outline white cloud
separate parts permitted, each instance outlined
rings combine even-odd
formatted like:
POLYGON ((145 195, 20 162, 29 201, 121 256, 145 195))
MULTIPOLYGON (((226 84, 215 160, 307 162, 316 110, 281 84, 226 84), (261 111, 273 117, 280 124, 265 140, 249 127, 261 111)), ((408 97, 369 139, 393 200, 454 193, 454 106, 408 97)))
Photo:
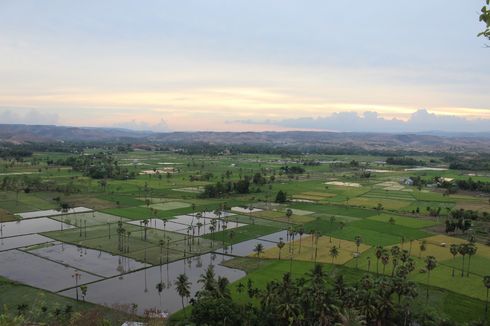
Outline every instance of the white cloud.
POLYGON ((408 120, 404 121, 396 118, 390 119, 381 117, 378 112, 372 111, 367 111, 362 114, 353 111, 347 112, 336 112, 329 116, 316 118, 308 117, 294 119, 272 120, 259 121, 253 120, 240 121, 240 122, 250 124, 266 124, 290 128, 316 129, 346 132, 410 132, 433 131, 462 132, 488 132, 490 129, 490 119, 470 119, 463 117, 448 115, 440 115, 432 113, 425 109, 420 109, 411 114, 408 120))
POLYGON ((111 127, 121 128, 134 130, 141 131, 167 132, 170 131, 170 130, 167 124, 163 118, 161 118, 160 121, 153 124, 141 121, 132 120, 130 121, 117 123, 112 125, 111 127))
POLYGON ((59 123, 59 115, 56 113, 42 113, 35 109, 31 109, 27 111, 23 110, 20 113, 20 109, 0 109, 0 124, 20 124, 43 125, 53 125, 59 123))

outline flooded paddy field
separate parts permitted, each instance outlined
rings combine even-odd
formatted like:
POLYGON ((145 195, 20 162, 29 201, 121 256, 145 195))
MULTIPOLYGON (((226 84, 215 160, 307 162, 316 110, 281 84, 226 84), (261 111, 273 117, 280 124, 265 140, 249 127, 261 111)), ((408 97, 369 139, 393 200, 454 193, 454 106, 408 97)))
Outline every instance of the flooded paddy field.
POLYGON ((78 271, 71 267, 42 258, 33 255, 19 250, 10 250, 8 251, 0 252, 0 275, 9 279, 35 287, 55 292, 71 287, 75 286, 75 273, 79 273, 80 277, 78 285, 99 280, 102 278, 82 271, 78 271))
POLYGON ((36 211, 26 212, 15 214, 17 215, 24 219, 36 218, 43 217, 48 217, 62 215, 77 213, 90 212, 92 211, 92 209, 84 207, 75 207, 65 210, 55 210, 55 209, 36 211))
POLYGON ((44 217, 41 218, 29 219, 10 222, 0 223, 0 238, 7 237, 12 237, 22 235, 44 232, 59 230, 63 230, 72 229, 73 226, 44 217))
POLYGON ((122 274, 146 267, 147 265, 130 258, 122 256, 113 255, 109 253, 102 251, 84 248, 73 245, 61 243, 57 243, 50 246, 43 247, 29 251, 31 254, 45 258, 59 263, 64 265, 68 265, 79 270, 83 270, 102 277, 110 277, 122 274))
POLYGON ((36 234, 31 234, 27 235, 5 238, 0 238, 0 251, 3 251, 13 249, 30 246, 44 243, 53 241, 52 239, 36 234))
POLYGON ((69 224, 75 226, 80 227, 100 225, 105 225, 109 223, 116 223, 120 221, 124 222, 129 220, 128 219, 117 216, 95 211, 90 211, 92 212, 76 213, 65 215, 61 215, 52 217, 52 219, 69 224))
MULTIPOLYGON (((97 282, 88 285, 86 300, 90 302, 111 306, 120 306, 137 304, 139 314, 143 314, 145 310, 155 308, 170 313, 176 312, 181 309, 181 299, 175 288, 175 282, 179 274, 185 273, 188 277, 191 284, 191 296, 194 296, 197 291, 201 289, 202 285, 198 281, 209 265, 213 265, 216 276, 227 277, 231 283, 245 276, 245 272, 219 265, 219 263, 225 260, 231 259, 231 257, 218 254, 206 254, 188 259, 150 268, 97 282), (159 293, 156 287, 161 282, 165 283, 163 291, 159 293)), ((60 294, 74 298, 76 294, 74 288, 66 291, 60 292, 60 294)))

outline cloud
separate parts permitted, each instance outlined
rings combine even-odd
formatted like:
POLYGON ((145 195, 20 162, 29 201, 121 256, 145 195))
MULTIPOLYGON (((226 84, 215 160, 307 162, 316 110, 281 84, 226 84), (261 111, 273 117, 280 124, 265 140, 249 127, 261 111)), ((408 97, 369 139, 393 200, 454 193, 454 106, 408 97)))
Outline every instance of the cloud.
POLYGON ((265 120, 261 121, 253 120, 238 121, 241 123, 252 124, 265 124, 291 128, 314 129, 347 132, 411 132, 434 131, 461 132, 488 132, 490 125, 490 119, 470 119, 463 117, 448 115, 440 115, 432 113, 425 109, 419 109, 410 115, 409 119, 405 121, 397 118, 384 118, 374 111, 367 111, 361 114, 352 111, 348 112, 337 112, 325 117, 308 117, 291 119, 275 120, 265 120))
POLYGON ((34 109, 30 109, 29 111, 19 112, 21 110, 17 108, 14 112, 12 109, 0 109, 0 124, 19 124, 42 125, 56 125, 59 121, 59 115, 56 113, 42 113, 34 109))
POLYGON ((141 131, 167 132, 170 131, 170 130, 167 124, 163 118, 158 122, 153 124, 141 121, 132 120, 130 121, 117 123, 112 125, 111 127, 121 128, 134 130, 141 131))

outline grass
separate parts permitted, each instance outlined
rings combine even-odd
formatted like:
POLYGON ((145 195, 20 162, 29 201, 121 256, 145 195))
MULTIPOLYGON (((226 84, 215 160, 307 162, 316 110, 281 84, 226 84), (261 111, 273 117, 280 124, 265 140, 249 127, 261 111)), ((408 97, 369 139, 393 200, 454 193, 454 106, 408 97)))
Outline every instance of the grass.
MULTIPOLYGON (((354 242, 331 237, 321 236, 318 240, 318 247, 313 236, 306 236, 301 239, 301 249, 299 239, 292 242, 291 247, 289 242, 281 251, 282 259, 289 259, 292 252, 293 260, 308 261, 314 261, 315 251, 317 251, 317 262, 326 263, 332 263, 342 265, 352 259, 357 250, 357 248, 354 242), (334 260, 330 255, 329 250, 335 245, 338 249, 338 255, 334 260), (292 248, 291 253, 289 252, 289 248, 292 248)), ((277 259, 279 255, 279 247, 273 247, 266 250, 262 256, 264 258, 268 258, 277 259)), ((359 247, 359 252, 364 252, 370 248, 368 245, 362 244, 359 247)))
POLYGON ((223 240, 227 243, 236 243, 248 240, 257 238, 261 236, 267 235, 281 230, 280 228, 262 225, 253 225, 251 224, 234 229, 234 236, 231 242, 229 236, 230 230, 217 232, 213 234, 208 234, 202 237, 208 239, 213 239, 218 242, 223 242, 223 240))
POLYGON ((111 321, 111 324, 120 324, 129 317, 125 314, 105 307, 101 307, 87 302, 79 301, 43 290, 24 285, 10 281, 0 276, 0 293, 3 293, 0 297, 0 314, 5 312, 6 307, 11 314, 16 314, 18 305, 27 304, 29 309, 41 310, 41 307, 48 307, 47 314, 53 314, 57 308, 63 311, 68 306, 72 307, 73 311, 83 313, 95 309, 100 310, 105 317, 111 321))
MULTIPOLYGON (((470 297, 482 300, 485 300, 486 296, 486 289, 483 284, 483 279, 481 276, 470 273, 469 277, 464 277, 458 276, 452 277, 452 268, 445 265, 440 264, 431 272, 430 279, 430 285, 435 286, 461 294, 470 297)), ((423 284, 428 284, 427 273, 417 273, 417 270, 408 277, 414 281, 423 284)), ((422 267, 423 263, 416 265, 422 267)))
POLYGON ((400 243, 403 236, 406 242, 410 239, 417 239, 429 236, 431 234, 420 230, 402 226, 365 219, 352 222, 341 229, 339 228, 325 233, 338 238, 352 241, 357 236, 361 236, 363 242, 369 245, 374 246, 378 245, 385 246, 400 243))
POLYGON ((353 207, 336 205, 323 205, 319 204, 299 203, 295 203, 290 205, 292 208, 296 208, 301 209, 313 211, 317 213, 337 215, 356 217, 361 218, 365 218, 377 214, 376 211, 369 209, 365 209, 353 207))
POLYGON ((124 219, 118 216, 108 214, 94 211, 95 212, 80 213, 65 215, 55 216, 51 218, 59 221, 79 227, 84 227, 85 225, 90 226, 105 224, 110 223, 116 223, 119 221, 127 221, 127 219, 124 219))
POLYGON ((328 233, 332 236, 338 238, 352 241, 357 236, 361 236, 363 242, 369 245, 374 246, 378 245, 385 246, 392 244, 400 243, 400 237, 395 235, 387 234, 380 232, 353 226, 349 225, 341 229, 328 233))
POLYGON ((150 207, 155 209, 165 211, 169 210, 173 210, 183 208, 187 208, 191 206, 190 204, 184 202, 170 201, 171 202, 159 203, 150 205, 150 207))
MULTIPOLYGON (((169 261, 174 261, 184 257, 184 251, 191 252, 195 254, 208 252, 216 248, 220 243, 217 242, 213 243, 207 239, 194 239, 194 245, 189 248, 184 240, 186 236, 178 233, 148 228, 147 233, 147 240, 144 240, 144 231, 140 226, 128 224, 124 224, 124 228, 131 233, 129 240, 129 253, 123 253, 119 251, 119 239, 116 232, 116 226, 114 223, 111 228, 111 236, 109 239, 109 229, 107 225, 103 225, 87 227, 87 236, 85 237, 84 227, 80 237, 80 229, 74 229, 44 233, 44 235, 53 239, 98 250, 103 250, 118 255, 122 255, 130 257, 142 262, 146 262, 155 265, 160 264, 160 248, 159 244, 160 240, 170 240, 169 253, 169 261)), ((166 262, 166 244, 163 249, 163 262, 166 262)))
POLYGON ((375 215, 368 218, 370 220, 389 223, 391 217, 395 220, 394 224, 412 228, 424 228, 439 224, 438 222, 430 219, 424 218, 415 218, 402 216, 385 214, 375 215))
POLYGON ((404 200, 394 199, 378 198, 374 198, 358 197, 350 200, 349 204, 356 206, 371 208, 375 208, 379 203, 383 205, 384 209, 389 210, 397 210, 406 207, 410 205, 410 201, 404 200))
MULTIPOLYGON (((268 219, 287 223, 288 219, 285 212, 275 211, 261 211, 250 214, 253 216, 265 219, 268 219)), ((311 221, 315 219, 309 215, 300 214, 296 215, 293 214, 290 218, 289 220, 291 223, 298 224, 303 224, 311 221)), ((304 212, 303 210, 300 212, 304 212)))

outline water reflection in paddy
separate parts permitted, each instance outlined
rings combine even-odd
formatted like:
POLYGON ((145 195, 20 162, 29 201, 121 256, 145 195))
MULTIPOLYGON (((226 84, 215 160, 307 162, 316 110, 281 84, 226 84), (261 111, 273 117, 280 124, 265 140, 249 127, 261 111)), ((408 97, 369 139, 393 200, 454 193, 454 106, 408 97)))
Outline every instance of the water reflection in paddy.
POLYGON ((30 219, 22 220, 11 222, 0 223, 0 238, 5 237, 10 237, 28 234, 36 233, 73 228, 73 226, 53 220, 52 219, 43 217, 43 218, 30 219))
MULTIPOLYGON (((186 273, 191 283, 191 296, 194 296, 197 291, 201 289, 202 284, 198 283, 201 274, 203 274, 210 264, 214 265, 216 276, 223 276, 228 278, 230 282, 237 280, 245 276, 244 271, 228 268, 217 264, 221 262, 232 258, 231 257, 218 254, 207 254, 175 262, 166 265, 154 267, 128 274, 94 283, 88 285, 86 300, 94 303, 103 304, 110 306, 122 306, 134 304, 138 304, 138 313, 142 314, 145 310, 154 308, 171 313, 181 309, 181 299, 175 289, 175 282, 179 274, 186 273), (156 287, 159 282, 164 282, 165 286, 161 294, 157 291, 156 287)), ((75 297, 75 290, 71 289, 60 293, 67 296, 75 297)))
POLYGON ((250 255, 254 253, 253 251, 257 244, 262 244, 264 250, 276 246, 276 243, 269 241, 261 240, 257 239, 253 239, 234 244, 232 247, 231 245, 214 251, 218 253, 223 253, 242 257, 250 255))
POLYGON ((39 244, 47 242, 54 241, 52 239, 36 234, 31 234, 27 235, 7 238, 0 238, 0 251, 8 250, 23 247, 39 244))
POLYGON ((75 268, 89 272, 100 276, 109 277, 125 273, 145 267, 146 265, 133 259, 121 256, 116 256, 106 252, 97 250, 83 248, 72 245, 60 243, 56 243, 55 245, 45 247, 30 251, 33 254, 64 264, 69 265, 75 268))
MULTIPOLYGON (((15 281, 27 284, 36 287, 52 291, 59 291, 63 289, 75 286, 75 281, 73 276, 77 270, 70 267, 41 258, 28 253, 17 250, 10 250, 8 251, 0 252, 0 275, 15 281)), ((80 276, 79 284, 91 282, 101 279, 99 277, 83 272, 79 272, 80 276)))

